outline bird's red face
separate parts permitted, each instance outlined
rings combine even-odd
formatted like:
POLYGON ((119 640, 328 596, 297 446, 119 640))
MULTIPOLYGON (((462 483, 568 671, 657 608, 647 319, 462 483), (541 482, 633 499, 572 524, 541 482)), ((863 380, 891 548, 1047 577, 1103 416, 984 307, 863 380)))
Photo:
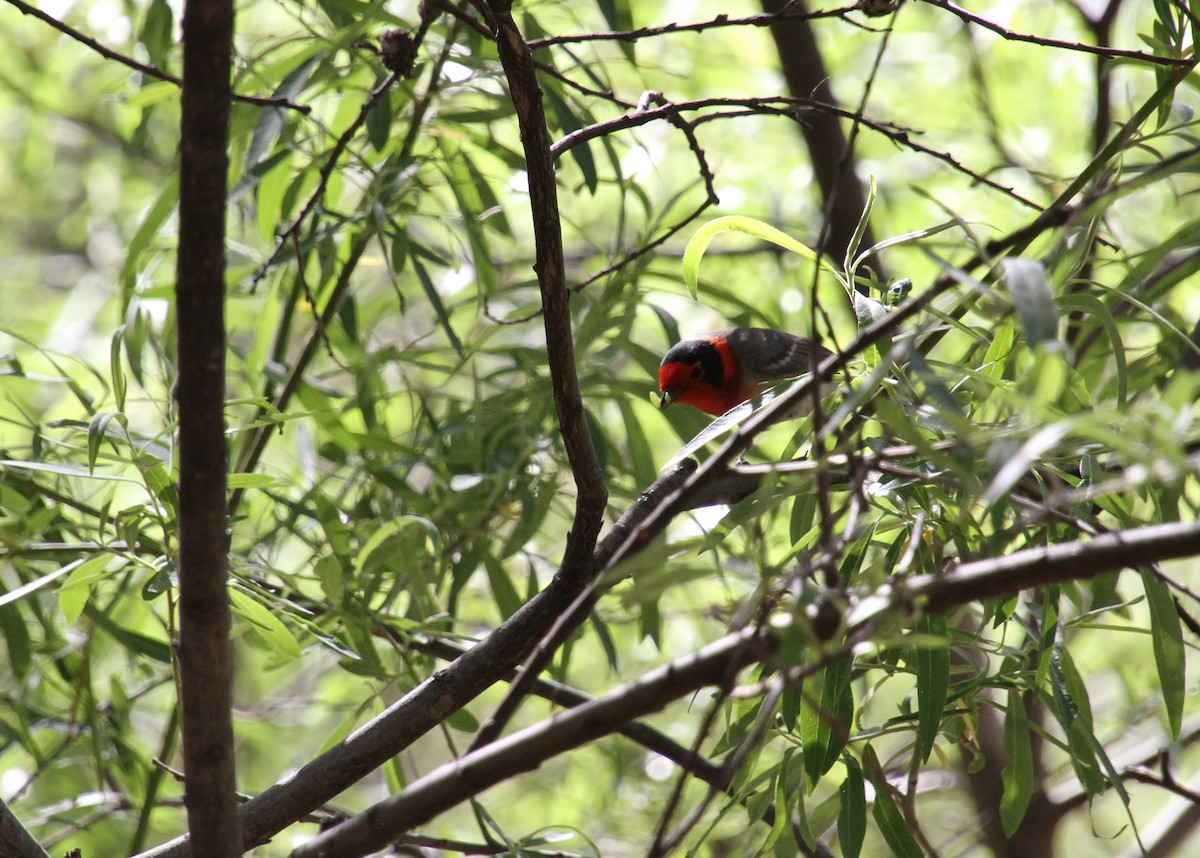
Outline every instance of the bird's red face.
POLYGON ((664 358, 659 370, 659 382, 662 395, 661 408, 676 402, 687 404, 713 415, 720 415, 754 395, 755 390, 748 393, 742 389, 739 370, 735 357, 723 338, 713 337, 704 339, 686 340, 673 347, 664 358))

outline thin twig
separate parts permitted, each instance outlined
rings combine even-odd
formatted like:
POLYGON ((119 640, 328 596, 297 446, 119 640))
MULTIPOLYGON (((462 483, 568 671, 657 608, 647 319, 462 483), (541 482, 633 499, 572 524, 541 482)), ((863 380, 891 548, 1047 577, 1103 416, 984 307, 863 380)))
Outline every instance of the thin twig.
POLYGON ((364 124, 371 111, 377 106, 384 96, 401 77, 399 73, 392 72, 372 91, 355 119, 340 135, 321 168, 317 185, 302 209, 285 229, 278 235, 274 249, 250 279, 249 290, 252 294, 260 281, 264 278, 298 230, 320 202, 342 154, 364 124))
MULTIPOLYGON (((117 62, 153 78, 181 86, 183 81, 178 77, 114 51, 49 14, 27 4, 21 0, 4 0, 21 12, 41 20, 70 38, 79 42, 109 60, 117 62)), ((233 93, 231 97, 237 101, 268 107, 291 109, 306 115, 311 113, 311 107, 293 102, 285 98, 277 97, 260 97, 233 93)))
POLYGON ((640 28, 635 30, 562 35, 530 40, 529 45, 531 49, 536 50, 556 45, 603 41, 632 43, 642 39, 682 33, 698 33, 717 28, 746 26, 765 27, 784 21, 811 20, 829 18, 844 18, 859 7, 855 5, 814 12, 788 12, 762 14, 736 18, 720 15, 710 20, 688 24, 670 23, 662 26, 640 28))
POLYGON ((928 5, 943 9, 957 16, 964 21, 978 25, 995 33, 1006 40, 1022 42, 1090 54, 1107 59, 1123 59, 1140 61, 1155 65, 1181 67, 1188 67, 1194 63, 1191 59, 1164 57, 1138 51, 1091 45, 1083 43, 1067 41, 1013 31, 962 8, 946 0, 921 0, 928 5))

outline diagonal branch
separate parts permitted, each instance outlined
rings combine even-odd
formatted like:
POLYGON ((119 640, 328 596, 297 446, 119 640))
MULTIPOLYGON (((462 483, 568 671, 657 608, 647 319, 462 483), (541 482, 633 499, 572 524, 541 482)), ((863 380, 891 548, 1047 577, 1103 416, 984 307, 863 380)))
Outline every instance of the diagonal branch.
POLYGON ((1138 61, 1160 66, 1188 67, 1194 63, 1192 59, 1159 56, 1143 52, 1067 41, 1013 31, 985 18, 960 7, 946 0, 922 0, 928 5, 943 9, 955 15, 965 22, 981 26, 1009 41, 1015 41, 1091 54, 1107 59, 1121 59, 1138 61))
POLYGON ((625 724, 709 685, 721 683, 742 668, 765 658, 774 648, 773 641, 752 628, 725 637, 649 674, 627 686, 616 688, 595 700, 505 737, 437 769, 400 792, 350 820, 310 840, 292 852, 290 858, 314 858, 328 855, 361 856, 385 847, 393 837, 427 821, 447 808, 515 775, 533 770, 546 760, 620 729, 625 724))
POLYGON ((13 813, 6 803, 0 800, 0 842, 3 848, 3 854, 9 858, 49 858, 49 854, 43 849, 13 813))
MULTIPOLYGON (((86 46, 106 59, 119 63, 155 79, 182 86, 182 80, 178 77, 109 49, 94 39, 68 25, 64 22, 20 0, 4 0, 24 14, 37 18, 72 39, 86 46)), ((306 115, 311 113, 311 107, 294 103, 286 98, 249 96, 231 92, 230 99, 265 107, 280 107, 290 109, 306 115)))

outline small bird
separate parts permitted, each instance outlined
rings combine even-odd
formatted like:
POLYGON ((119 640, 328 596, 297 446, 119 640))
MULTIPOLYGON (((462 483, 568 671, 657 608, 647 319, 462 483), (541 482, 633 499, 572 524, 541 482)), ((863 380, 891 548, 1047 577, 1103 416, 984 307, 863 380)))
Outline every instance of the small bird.
POLYGON ((759 328, 731 328, 679 342, 668 351, 659 368, 660 408, 676 402, 687 404, 713 415, 719 415, 756 396, 774 383, 809 372, 832 353, 808 339, 775 329, 759 328), (812 349, 817 348, 815 365, 812 360, 812 349))

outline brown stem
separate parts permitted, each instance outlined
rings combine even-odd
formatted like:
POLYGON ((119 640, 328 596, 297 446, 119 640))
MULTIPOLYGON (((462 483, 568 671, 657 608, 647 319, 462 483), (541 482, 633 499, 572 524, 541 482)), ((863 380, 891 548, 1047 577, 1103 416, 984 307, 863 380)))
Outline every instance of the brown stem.
MULTIPOLYGON (((827 206, 827 240, 817 250, 837 259, 843 258, 866 207, 866 198, 855 171, 846 135, 838 118, 827 113, 815 113, 798 125, 807 145, 817 181, 827 206)), ((829 82, 829 73, 824 63, 811 22, 805 15, 806 5, 800 0, 763 0, 762 5, 766 13, 777 14, 785 9, 801 14, 799 18, 779 21, 771 25, 771 33, 778 51, 785 79, 792 96, 799 99, 812 99, 833 106, 838 104, 829 82)), ((862 238, 862 247, 870 247, 876 243, 869 228, 862 238)))
POLYGON ((177 262, 178 375, 175 390, 179 415, 179 658, 183 756, 187 779, 185 798, 188 822, 198 853, 216 858, 241 855, 241 837, 235 790, 235 746, 231 719, 233 668, 227 576, 228 533, 225 511, 228 454, 224 433, 225 363, 225 253, 224 244, 234 9, 232 0, 188 0, 183 13, 183 71, 178 257, 177 262))

